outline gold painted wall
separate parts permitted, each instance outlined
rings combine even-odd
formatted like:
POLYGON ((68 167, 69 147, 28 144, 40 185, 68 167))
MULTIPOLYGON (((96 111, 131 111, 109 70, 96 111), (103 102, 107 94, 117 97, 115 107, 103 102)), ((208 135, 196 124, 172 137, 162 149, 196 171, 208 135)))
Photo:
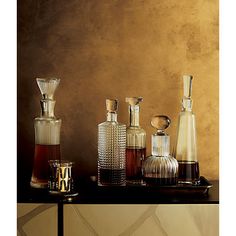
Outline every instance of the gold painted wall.
POLYGON ((198 150, 201 174, 210 179, 218 179, 218 174, 219 98, 218 61, 219 57, 218 44, 218 0, 208 0, 145 0, 118 0, 114 1, 106 0, 85 0, 81 1, 71 0, 67 1, 57 0, 40 1, 30 0, 18 0, 18 157, 18 177, 30 178, 34 151, 34 139, 33 118, 39 115, 40 107, 39 103, 40 95, 35 81, 35 77, 61 77, 61 83, 55 95, 57 101, 55 114, 63 119, 61 136, 62 152, 63 158, 75 161, 77 174, 81 175, 97 173, 97 124, 104 121, 106 116, 104 100, 108 97, 120 100, 118 117, 119 121, 128 124, 128 113, 125 96, 142 96, 144 100, 141 109, 141 124, 147 132, 147 153, 150 154, 150 146, 151 134, 155 131, 150 125, 150 117, 155 114, 167 114, 172 120, 172 126, 168 129, 173 145, 175 139, 178 113, 181 107, 182 83, 181 78, 183 74, 189 73, 194 75, 193 88, 193 109, 196 115, 198 138, 198 150))

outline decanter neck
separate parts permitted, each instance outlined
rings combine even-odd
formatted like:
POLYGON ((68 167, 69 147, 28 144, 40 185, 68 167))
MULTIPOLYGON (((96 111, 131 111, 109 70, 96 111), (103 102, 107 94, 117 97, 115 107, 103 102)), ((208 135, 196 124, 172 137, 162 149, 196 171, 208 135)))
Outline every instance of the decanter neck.
POLYGON ((191 113, 192 109, 192 99, 190 98, 185 98, 185 96, 182 100, 182 111, 190 111, 191 113))
POLYGON ((131 105, 129 106, 130 120, 130 126, 139 127, 139 113, 140 109, 139 105, 131 105))
POLYGON ((55 118, 54 113, 54 109, 56 101, 55 100, 47 99, 43 99, 40 101, 41 107, 41 117, 48 118, 55 118))
POLYGON ((152 155, 155 156, 169 156, 170 150, 170 137, 164 133, 157 133, 152 135, 152 155))
POLYGON ((108 112, 107 115, 107 121, 117 122, 117 113, 115 112, 108 112))

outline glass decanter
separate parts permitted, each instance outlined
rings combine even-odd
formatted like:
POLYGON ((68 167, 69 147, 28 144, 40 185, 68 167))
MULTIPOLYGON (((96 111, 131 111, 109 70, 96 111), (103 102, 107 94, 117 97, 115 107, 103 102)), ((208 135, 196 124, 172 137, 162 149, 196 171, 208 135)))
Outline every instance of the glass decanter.
POLYGON ((126 185, 126 160, 125 156, 126 144, 126 125, 117 122, 117 113, 116 113, 118 106, 118 100, 112 99, 106 99, 107 119, 106 121, 98 125, 98 186, 122 186, 126 185))
POLYGON ((126 98, 126 102, 129 103, 129 118, 130 124, 128 128, 127 126, 126 133, 126 177, 127 183, 134 184, 138 184, 142 183, 142 164, 146 155, 146 134, 145 130, 140 127, 139 122, 140 103, 144 100, 140 97, 132 97, 130 98, 126 98))
POLYGON ((182 110, 179 115, 177 134, 177 139, 176 146, 174 151, 174 155, 177 160, 179 164, 178 183, 187 184, 199 184, 199 164, 197 158, 197 154, 196 131, 196 127, 195 116, 192 111, 192 101, 191 97, 192 91, 192 83, 193 77, 190 75, 183 75, 184 95, 182 101, 182 110))
POLYGON ((61 119, 56 118, 54 115, 54 109, 56 101, 54 99, 54 93, 59 84, 60 79, 52 78, 37 78, 36 80, 42 96, 42 98, 40 102, 41 106, 41 116, 34 119, 34 123, 35 133, 35 145, 34 162, 32 175, 30 185, 35 188, 47 188, 48 184, 49 174, 49 160, 60 160, 60 137, 61 119))
POLYGON ((157 115, 152 118, 151 123, 152 126, 157 129, 157 133, 152 135, 152 155, 146 158, 143 165, 143 172, 144 178, 146 185, 150 186, 169 185, 175 185, 177 182, 178 167, 178 163, 176 159, 170 155, 170 136, 165 133, 165 129, 169 127, 171 121, 167 116, 157 115))

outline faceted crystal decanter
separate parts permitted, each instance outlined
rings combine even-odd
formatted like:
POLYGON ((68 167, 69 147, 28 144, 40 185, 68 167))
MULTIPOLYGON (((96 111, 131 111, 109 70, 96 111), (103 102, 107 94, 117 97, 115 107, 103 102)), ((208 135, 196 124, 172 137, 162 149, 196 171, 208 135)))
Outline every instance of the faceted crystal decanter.
POLYGON ((117 122, 117 113, 116 113, 118 106, 118 101, 111 99, 106 99, 107 119, 106 121, 98 125, 98 186, 124 186, 126 183, 126 172, 125 174, 126 164, 125 154, 126 146, 126 125, 117 122))
POLYGON ((142 164, 146 155, 146 134, 145 130, 140 127, 139 122, 139 115, 140 107, 139 103, 143 101, 144 100, 140 97, 133 97, 129 98, 126 98, 126 102, 129 103, 129 120, 130 124, 126 131, 126 175, 127 183, 134 184, 138 184, 142 183, 142 164))
POLYGON ((199 184, 199 166, 197 158, 196 130, 195 117, 192 111, 192 101, 191 97, 192 91, 192 81, 193 77, 190 75, 183 76, 184 94, 182 101, 182 110, 179 115, 176 146, 174 152, 174 157, 178 160, 179 166, 178 183, 189 184, 199 184))
POLYGON ((176 159, 170 155, 170 137, 164 131, 170 124, 170 119, 166 116, 159 115, 161 116, 154 116, 151 121, 152 126, 157 129, 157 133, 152 135, 152 155, 146 158, 143 165, 143 171, 144 179, 147 185, 151 186, 166 185, 175 185, 177 181, 178 163, 176 159))
POLYGON ((33 171, 30 186, 37 188, 47 188, 49 176, 49 160, 60 160, 60 137, 61 119, 57 119, 54 115, 54 109, 56 101, 54 99, 54 93, 59 84, 60 80, 55 78, 37 78, 36 80, 39 88, 42 95, 42 98, 40 102, 41 106, 41 116, 34 119, 35 137, 35 149, 33 171))

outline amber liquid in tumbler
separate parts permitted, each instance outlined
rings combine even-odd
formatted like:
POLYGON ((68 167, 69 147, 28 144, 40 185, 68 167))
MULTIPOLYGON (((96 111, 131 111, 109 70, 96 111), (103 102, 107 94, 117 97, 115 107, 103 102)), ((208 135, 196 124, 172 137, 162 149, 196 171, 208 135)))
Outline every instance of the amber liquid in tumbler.
POLYGON ((130 182, 136 183, 137 181, 137 183, 142 180, 142 165, 146 155, 146 148, 137 148, 127 147, 126 150, 126 174, 127 182, 132 181, 130 182))
POLYGON ((194 184, 199 184, 199 163, 194 161, 178 161, 179 165, 178 176, 178 181, 179 183, 194 184))
POLYGON ((35 148, 34 165, 32 177, 31 182, 36 185, 38 184, 42 186, 43 185, 45 185, 46 188, 48 184, 49 174, 49 165, 48 161, 51 160, 60 160, 60 144, 54 145, 47 145, 37 144, 36 143, 35 148))

